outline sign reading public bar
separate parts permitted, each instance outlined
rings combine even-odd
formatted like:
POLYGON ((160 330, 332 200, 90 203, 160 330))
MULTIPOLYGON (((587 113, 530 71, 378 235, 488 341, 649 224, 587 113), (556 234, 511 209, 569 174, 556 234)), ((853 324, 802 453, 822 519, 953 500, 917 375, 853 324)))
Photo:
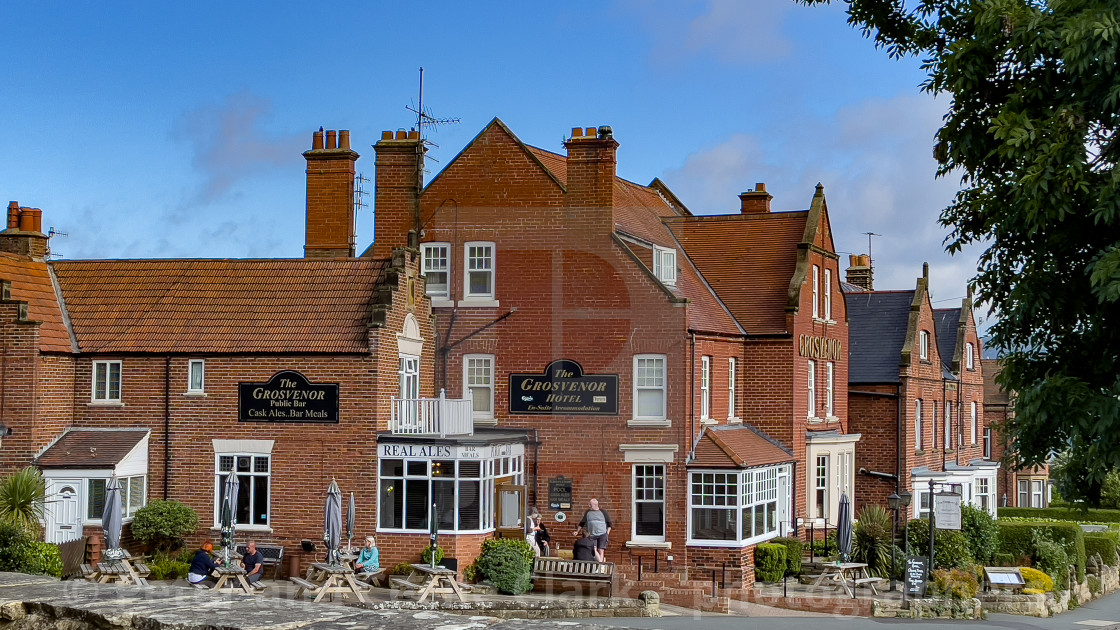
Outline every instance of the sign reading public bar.
POLYGON ((584 375, 582 366, 574 360, 562 359, 550 363, 541 374, 510 374, 509 405, 511 414, 555 414, 618 415, 618 374, 598 375, 584 375))
POLYGON ((324 384, 312 384, 299 372, 287 370, 275 373, 267 383, 239 383, 239 421, 250 422, 335 423, 339 423, 339 387, 338 383, 324 384))

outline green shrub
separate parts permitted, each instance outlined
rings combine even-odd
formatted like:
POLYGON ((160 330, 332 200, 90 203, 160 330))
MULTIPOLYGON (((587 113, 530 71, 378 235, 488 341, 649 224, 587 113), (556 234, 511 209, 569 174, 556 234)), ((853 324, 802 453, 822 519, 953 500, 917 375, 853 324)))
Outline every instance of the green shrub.
POLYGON ((1120 473, 1114 470, 1107 473, 1101 487, 1100 508, 1113 509, 1120 508, 1120 473))
POLYGON ((1034 552, 1033 559, 1036 567, 1050 576, 1054 583, 1064 588, 1069 582, 1069 568, 1071 559, 1069 554, 1060 542, 1051 539, 1051 531, 1046 529, 1035 529, 1032 534, 1034 552))
POLYGON ((1102 509, 1091 508, 1084 510, 1077 508, 1061 507, 1039 508, 1005 508, 998 508, 998 518, 1009 518, 1048 519, 1064 521, 1107 523, 1120 523, 1120 510, 1102 509))
MULTIPOLYGON (((979 591, 979 584, 975 572, 968 570, 957 569, 945 570, 935 570, 932 574, 934 595, 956 599, 970 599, 975 597, 979 591)), ((935 538, 935 547, 937 542, 935 538)))
POLYGON ((1033 522, 1019 521, 1009 522, 1001 520, 997 522, 999 529, 999 552, 1010 554, 1019 562, 1023 558, 1029 558, 1036 564, 1040 561, 1039 552, 1035 547, 1035 531, 1045 532, 1045 539, 1059 543, 1067 553, 1069 562, 1076 566, 1076 576, 1078 583, 1084 579, 1086 559, 1084 534, 1078 524, 1067 522, 1033 522))
POLYGON ((1015 566, 1015 558, 1011 554, 1003 553, 996 553, 994 556, 995 566, 1008 567, 1015 566))
POLYGON ((391 573, 394 575, 410 575, 413 571, 411 564, 407 562, 403 562, 398 564, 393 568, 391 573))
POLYGON ((494 586, 500 593, 519 595, 531 589, 531 574, 534 554, 530 545, 524 539, 490 539, 483 542, 482 552, 477 561, 478 569, 494 586))
POLYGON ((186 577, 190 566, 190 562, 175 557, 166 552, 156 552, 148 564, 150 572, 149 578, 153 580, 172 580, 186 577))
POLYGON ((1104 533, 1087 533, 1083 535, 1087 558, 1095 555, 1099 555, 1104 563, 1115 567, 1120 561, 1120 557, 1118 557, 1118 546, 1114 536, 1104 533))
POLYGON ((835 529, 831 529, 826 537, 822 539, 814 539, 811 543, 811 548, 814 556, 827 557, 838 553, 838 545, 837 543, 835 529))
POLYGON ((33 467, 27 467, 0 481, 0 520, 23 528, 37 537, 41 530, 40 524, 44 517, 46 493, 45 484, 40 471, 33 467))
POLYGON ((889 576, 891 569, 890 563, 892 545, 892 515, 884 508, 877 505, 869 505, 861 509, 853 533, 853 556, 855 561, 866 563, 870 572, 876 576, 889 576))
POLYGON ((786 554, 787 550, 786 546, 780 544, 762 543, 755 548, 755 560, 756 578, 760 581, 771 583, 781 581, 785 574, 788 566, 786 554))
POLYGON ((464 581, 468 583, 475 583, 478 579, 478 575, 477 562, 472 562, 464 567, 462 573, 464 581))
POLYGON ((999 529, 993 517, 985 510, 969 505, 961 505, 961 531, 965 536, 968 542, 970 553, 974 560, 982 564, 989 564, 994 556, 997 548, 999 529))
POLYGON ((176 500, 154 500, 135 512, 131 528, 133 536, 138 540, 148 543, 156 550, 167 551, 180 547, 183 538, 197 530, 199 523, 198 514, 189 506, 176 500))
POLYGON ((63 567, 58 546, 34 540, 29 532, 21 526, 10 523, 0 523, 0 571, 6 571, 62 577, 63 567))
POLYGON ((787 575, 794 576, 801 575, 802 567, 804 544, 800 539, 785 537, 771 539, 771 543, 784 545, 786 547, 787 575))
POLYGON ((437 565, 442 561, 445 556, 444 550, 438 546, 434 547, 428 546, 423 551, 421 556, 422 562, 426 564, 437 565))
MULTIPOLYGON (((935 548, 934 569, 963 569, 971 566, 974 562, 970 552, 968 541, 961 531, 937 529, 935 533, 935 548)), ((929 531, 930 525, 928 519, 915 519, 909 522, 908 533, 911 555, 929 555, 929 531)))
POLYGON ((1051 577, 1042 571, 1028 567, 1024 567, 1019 570, 1025 582, 1025 589, 1033 589, 1043 593, 1053 591, 1053 582, 1051 577))

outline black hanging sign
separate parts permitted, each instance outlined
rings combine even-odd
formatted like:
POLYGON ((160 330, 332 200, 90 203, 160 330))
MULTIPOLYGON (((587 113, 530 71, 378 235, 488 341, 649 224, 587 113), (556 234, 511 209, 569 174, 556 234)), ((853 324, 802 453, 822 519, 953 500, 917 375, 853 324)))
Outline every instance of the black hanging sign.
POLYGON ((287 370, 275 373, 267 383, 239 383, 239 421, 246 422, 335 423, 339 423, 339 387, 338 383, 322 384, 312 384, 299 372, 287 370))
POLYGON ((562 359, 551 363, 540 374, 510 374, 509 405, 511 414, 602 415, 618 415, 618 374, 598 375, 585 375, 582 367, 577 361, 562 359))
POLYGON ((927 558, 923 556, 908 556, 906 560, 904 576, 906 593, 909 596, 924 597, 926 592, 928 571, 927 562, 927 558))
POLYGON ((572 505, 573 480, 562 476, 548 479, 549 497, 549 508, 553 510, 564 510, 571 509, 572 505))

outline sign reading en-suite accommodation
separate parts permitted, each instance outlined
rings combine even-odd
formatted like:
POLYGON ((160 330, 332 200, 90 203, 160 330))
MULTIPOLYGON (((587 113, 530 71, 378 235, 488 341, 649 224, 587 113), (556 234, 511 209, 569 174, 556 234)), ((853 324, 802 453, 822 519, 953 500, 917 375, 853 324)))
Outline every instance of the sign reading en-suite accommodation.
POLYGON ((239 383, 239 421, 250 422, 339 423, 339 387, 338 383, 318 384, 310 383, 305 376, 297 371, 278 371, 267 383, 239 383))
POLYGON ((510 374, 509 405, 511 414, 568 414, 591 415, 618 415, 618 374, 592 375, 584 374, 582 366, 575 361, 562 359, 550 363, 541 374, 510 374))

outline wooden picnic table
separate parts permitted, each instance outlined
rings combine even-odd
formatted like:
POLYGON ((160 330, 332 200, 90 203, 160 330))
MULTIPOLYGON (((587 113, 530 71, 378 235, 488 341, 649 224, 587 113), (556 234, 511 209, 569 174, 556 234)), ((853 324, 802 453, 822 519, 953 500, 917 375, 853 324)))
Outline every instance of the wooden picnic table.
POLYGON ((147 585, 146 579, 149 574, 147 567, 142 564, 133 565, 131 561, 132 557, 127 550, 121 550, 123 554, 121 558, 106 558, 97 564, 95 570, 84 576, 89 580, 99 583, 113 583, 147 585))
POLYGON ((319 602, 327 595, 340 594, 344 597, 353 594, 361 604, 365 602, 362 592, 362 588, 355 580, 355 572, 346 565, 333 565, 325 563, 312 563, 306 579, 297 577, 289 579, 299 587, 296 593, 296 599, 301 598, 305 592, 315 596, 314 601, 319 602))
POLYGON ((855 597, 853 588, 849 587, 848 581, 851 580, 853 587, 862 582, 870 584, 874 590, 873 580, 878 580, 867 575, 867 563, 838 562, 823 564, 821 573, 813 583, 813 587, 824 586, 841 586, 850 597, 855 597), (831 582, 829 585, 824 582, 831 582))
POLYGON ((218 575, 216 585, 211 589, 218 592, 252 594, 256 591, 249 583, 246 578, 246 572, 243 567, 235 566, 226 567, 220 566, 214 572, 218 575))
POLYGON ((406 578, 392 578, 391 583, 401 593, 414 591, 418 593, 417 602, 423 602, 428 596, 441 595, 455 595, 461 603, 465 600, 463 593, 457 581, 457 571, 440 566, 434 566, 430 564, 409 564, 413 572, 406 578))

